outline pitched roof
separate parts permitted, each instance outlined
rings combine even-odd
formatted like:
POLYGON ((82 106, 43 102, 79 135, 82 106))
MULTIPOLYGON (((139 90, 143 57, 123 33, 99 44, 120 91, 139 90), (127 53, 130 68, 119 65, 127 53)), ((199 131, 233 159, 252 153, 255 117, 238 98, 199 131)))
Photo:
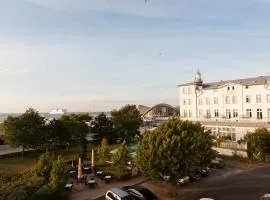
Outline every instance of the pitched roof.
MULTIPOLYGON (((265 81, 270 81, 270 76, 260 76, 258 77, 252 78, 238 79, 234 80, 220 81, 216 82, 208 83, 203 84, 204 89, 216 89, 223 86, 228 83, 231 83, 244 85, 248 86, 255 85, 263 85, 267 82, 265 81)), ((177 87, 182 86, 195 85, 193 84, 195 83, 191 82, 189 83, 177 85, 179 86, 177 87)))

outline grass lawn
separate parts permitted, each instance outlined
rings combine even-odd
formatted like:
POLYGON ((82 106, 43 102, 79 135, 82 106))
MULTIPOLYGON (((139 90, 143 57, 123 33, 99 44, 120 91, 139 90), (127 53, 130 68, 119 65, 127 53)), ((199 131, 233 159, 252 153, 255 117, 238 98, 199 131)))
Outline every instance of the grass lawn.
MULTIPOLYGON (((10 174, 14 174, 22 172, 27 169, 32 168, 37 162, 38 158, 41 153, 33 152, 28 152, 24 157, 24 159, 22 159, 21 155, 18 154, 16 155, 0 159, 0 173, 3 173, 8 175, 10 174)), ((63 151, 56 153, 55 157, 57 157, 57 154, 61 154, 66 159, 72 159, 77 156, 78 156, 81 151, 81 148, 79 147, 76 147, 72 148, 68 151, 63 151)))
MULTIPOLYGON (((41 153, 32 152, 28 152, 24 157, 23 161, 20 153, 15 155, 0 159, 0 173, 9 174, 13 174, 23 172, 23 171, 32 167, 37 163, 38 158, 41 153)), ((57 157, 57 154, 61 154, 66 160, 70 160, 78 157, 78 156, 81 152, 81 148, 82 147, 78 146, 76 147, 70 148, 69 152, 64 150, 57 153, 56 153, 55 157, 57 157)), ((96 146, 94 145, 89 145, 87 149, 88 149, 88 151, 86 157, 90 159, 91 153, 91 148, 96 148, 96 146)), ((109 145, 109 149, 113 149, 119 146, 119 144, 112 144, 114 145, 109 145)))

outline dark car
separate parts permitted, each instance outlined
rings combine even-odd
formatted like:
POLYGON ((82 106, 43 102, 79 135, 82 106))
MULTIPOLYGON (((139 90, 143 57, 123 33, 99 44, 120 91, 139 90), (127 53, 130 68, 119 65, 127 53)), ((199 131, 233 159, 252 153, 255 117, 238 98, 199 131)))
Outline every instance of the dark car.
POLYGON ((191 183, 192 182, 199 180, 201 176, 200 173, 201 172, 193 172, 188 175, 190 179, 191 183))
POLYGON ((126 186, 122 188, 125 190, 135 198, 135 200, 157 200, 158 198, 148 189, 140 185, 136 185, 138 186, 126 186))
POLYGON ((210 174, 210 168, 206 167, 207 168, 202 168, 200 171, 201 176, 204 177, 211 175, 210 174))
POLYGON ((225 164, 223 160, 221 159, 215 159, 214 161, 213 159, 209 165, 210 168, 224 168, 225 166, 225 164))

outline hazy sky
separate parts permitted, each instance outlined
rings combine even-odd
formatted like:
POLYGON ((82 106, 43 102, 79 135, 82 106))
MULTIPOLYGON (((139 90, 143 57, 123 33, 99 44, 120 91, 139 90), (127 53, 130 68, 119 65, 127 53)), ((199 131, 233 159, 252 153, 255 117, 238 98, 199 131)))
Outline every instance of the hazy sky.
POLYGON ((210 0, 148 0, 148 4, 143 0, 13 0, 0 0, 0 112, 22 112, 28 107, 33 107, 41 111, 48 111, 54 108, 66 108, 70 111, 104 111, 119 107, 127 103, 152 105, 163 102, 178 105, 178 95, 177 84, 192 81, 195 73, 199 68, 205 82, 220 80, 257 76, 270 72, 270 0, 228 0, 224 1, 210 0))

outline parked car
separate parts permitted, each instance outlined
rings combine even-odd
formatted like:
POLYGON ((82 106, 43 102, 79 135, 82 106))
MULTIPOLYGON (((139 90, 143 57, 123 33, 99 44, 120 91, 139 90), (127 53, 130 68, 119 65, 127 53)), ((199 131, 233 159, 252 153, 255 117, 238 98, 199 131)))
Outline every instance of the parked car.
POLYGON ((192 182, 199 180, 201 176, 200 173, 196 172, 193 172, 188 175, 190 179, 191 183, 192 182))
POLYGON ((204 168, 203 167, 200 171, 201 176, 204 177, 209 176, 211 171, 210 172, 210 168, 208 167, 204 168))
POLYGON ((264 195, 260 197, 260 200, 270 200, 270 193, 268 193, 264 194, 264 195))
POLYGON ((225 166, 225 162, 221 159, 217 159, 217 157, 214 161, 213 159, 209 165, 210 168, 224 168, 225 166))
POLYGON ((107 191, 105 196, 106 200, 135 200, 135 198, 130 194, 126 191, 120 188, 112 188, 107 191))
POLYGON ((184 185, 190 182, 190 177, 189 176, 185 176, 185 177, 179 179, 177 182, 178 185, 184 185))
POLYGON ((200 200, 213 200, 215 199, 209 198, 200 198, 200 200))
POLYGON ((122 188, 125 190, 134 197, 135 200, 156 200, 158 199, 156 195, 148 189, 147 188, 140 185, 135 185, 137 186, 126 186, 122 188))

